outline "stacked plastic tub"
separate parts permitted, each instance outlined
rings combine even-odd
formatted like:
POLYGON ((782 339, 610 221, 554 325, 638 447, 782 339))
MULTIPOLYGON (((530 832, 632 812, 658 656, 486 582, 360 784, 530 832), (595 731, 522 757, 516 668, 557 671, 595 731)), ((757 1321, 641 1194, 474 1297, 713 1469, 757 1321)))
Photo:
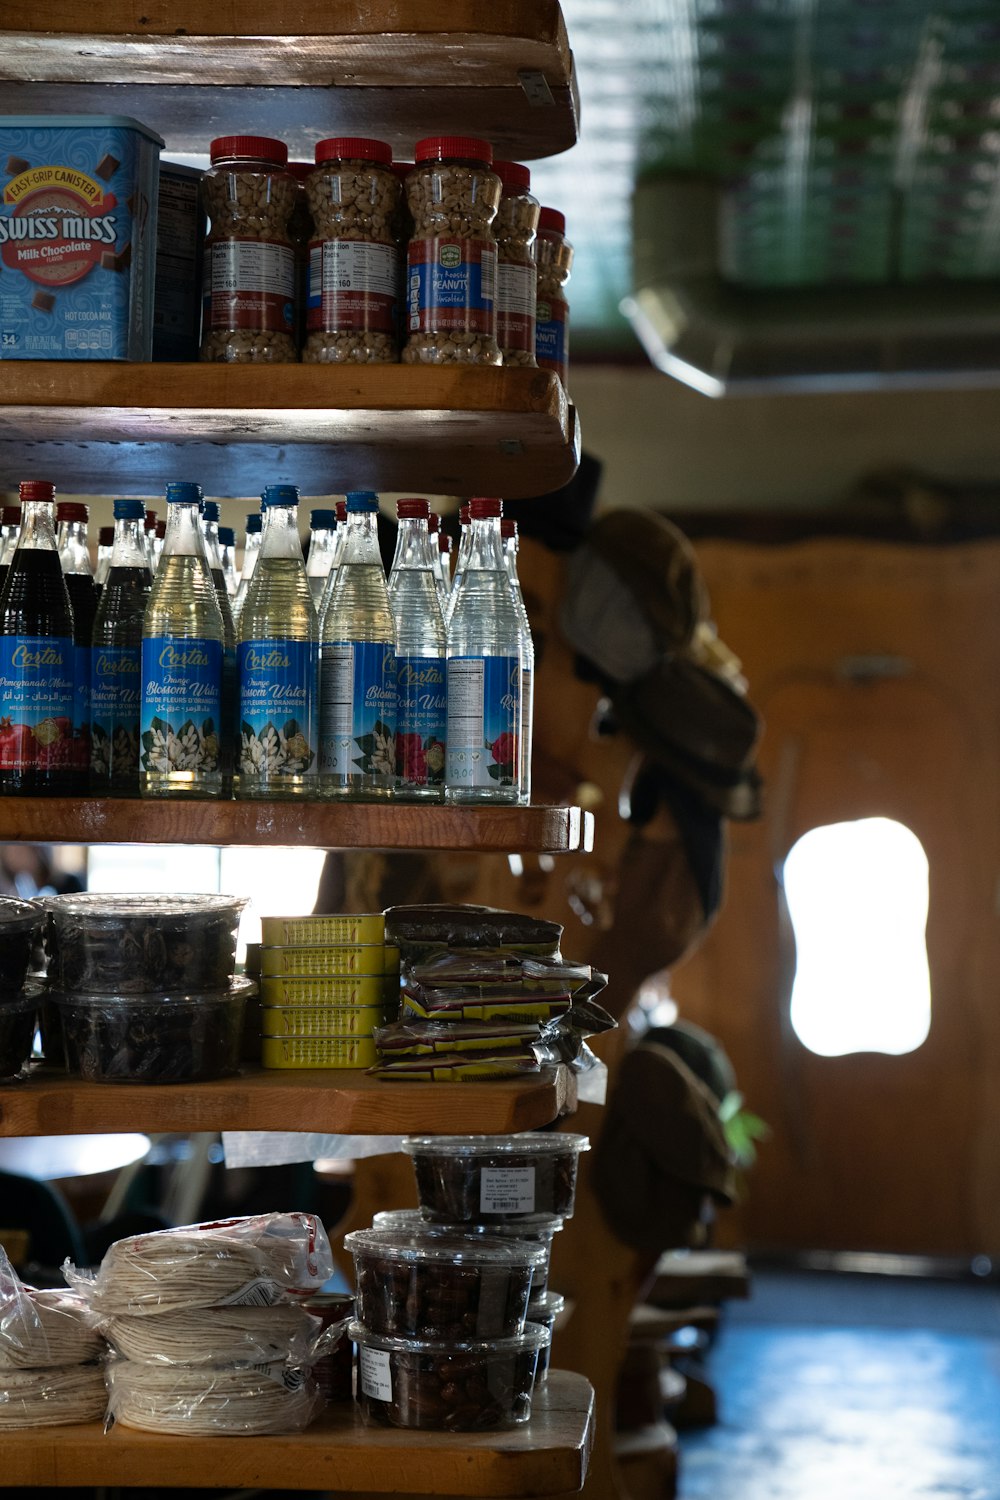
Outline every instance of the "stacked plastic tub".
POLYGON ((27 978, 40 940, 44 916, 34 903, 0 896, 0 1083, 12 1081, 24 1073, 32 1052, 42 985, 27 978))
POLYGON ((369 1068, 377 1061, 373 1031, 398 1010, 399 978, 399 948, 385 943, 385 917, 379 913, 262 918, 261 960, 261 1058, 264 1068, 369 1068))

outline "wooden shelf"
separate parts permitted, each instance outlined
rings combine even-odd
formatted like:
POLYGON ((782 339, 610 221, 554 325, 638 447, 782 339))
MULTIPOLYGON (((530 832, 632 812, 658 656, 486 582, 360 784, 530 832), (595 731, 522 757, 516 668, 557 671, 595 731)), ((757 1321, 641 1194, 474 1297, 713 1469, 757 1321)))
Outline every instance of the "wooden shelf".
POLYGON ((493 142, 498 156, 532 159, 562 152, 577 139, 579 109, 573 61, 557 0, 369 0, 364 6, 301 0, 284 12, 270 0, 241 0, 238 35, 233 27, 234 6, 205 6, 202 0, 170 0, 151 6, 135 0, 96 0, 85 10, 86 34, 80 32, 82 9, 77 0, 6 0, 0 68, 8 108, 15 113, 123 113, 133 115, 163 135, 171 151, 204 152, 215 134, 262 133, 285 138, 294 156, 311 158, 314 141, 333 134, 374 134, 389 141, 400 158, 409 160, 415 140, 431 132, 480 135, 493 142))
POLYGON ((449 495, 493 494, 510 499, 544 495, 568 482, 580 461, 576 417, 556 376, 542 370, 394 365, 352 368, 311 365, 148 364, 116 362, 0 361, 0 461, 9 475, 42 474, 68 493, 155 494, 181 473, 198 479, 210 495, 239 497, 258 493, 265 482, 293 482, 307 494, 341 493, 356 488, 449 495))
POLYGON ((249 1067, 238 1077, 217 1082, 173 1085, 93 1084, 41 1067, 23 1082, 0 1087, 0 1136, 63 1135, 141 1131, 148 1134, 235 1130, 289 1130, 306 1126, 313 1132, 367 1135, 501 1133, 539 1128, 576 1108, 575 1075, 560 1065, 533 1076, 479 1083, 453 1084, 391 1083, 368 1076, 363 1070, 265 1070, 249 1067))
POLYGON ((4 1432, 0 1489, 27 1486, 146 1486, 153 1480, 162 1487, 279 1488, 370 1494, 453 1495, 496 1497, 562 1495, 581 1489, 586 1472, 593 1429, 593 1392, 581 1375, 554 1370, 534 1394, 531 1422, 510 1430, 472 1434, 451 1434, 364 1426, 355 1408, 336 1409, 304 1433, 274 1438, 155 1435, 116 1426, 105 1436, 100 1424, 4 1432))
POLYGON ((415 849, 524 853, 589 851, 593 845, 593 815, 575 807, 518 806, 445 807, 399 803, 350 803, 218 801, 156 801, 133 799, 0 797, 0 842, 180 844, 332 848, 415 849))

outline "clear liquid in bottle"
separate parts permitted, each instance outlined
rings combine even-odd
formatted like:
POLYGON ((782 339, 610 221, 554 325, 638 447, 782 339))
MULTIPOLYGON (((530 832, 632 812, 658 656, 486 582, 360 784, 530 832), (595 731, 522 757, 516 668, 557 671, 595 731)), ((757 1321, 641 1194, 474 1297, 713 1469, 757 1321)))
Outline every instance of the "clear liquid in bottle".
POLYGON ((396 633, 397 709, 396 740, 397 796, 408 799, 440 801, 444 796, 447 720, 446 664, 446 635, 433 566, 432 539, 428 528, 429 506, 427 500, 407 499, 397 502, 399 526, 396 549, 388 586, 396 633))
POLYGON ((521 711, 519 767, 519 801, 525 805, 531 802, 531 759, 533 735, 533 700, 535 656, 530 624, 517 571, 518 537, 517 522, 505 519, 500 522, 504 558, 518 616, 521 654, 521 711))
POLYGON ((218 538, 219 504, 205 499, 200 510, 206 556, 223 622, 223 649, 222 705, 220 735, 220 766, 223 778, 224 796, 233 791, 234 776, 238 775, 236 747, 239 739, 239 689, 236 656, 236 628, 218 538))

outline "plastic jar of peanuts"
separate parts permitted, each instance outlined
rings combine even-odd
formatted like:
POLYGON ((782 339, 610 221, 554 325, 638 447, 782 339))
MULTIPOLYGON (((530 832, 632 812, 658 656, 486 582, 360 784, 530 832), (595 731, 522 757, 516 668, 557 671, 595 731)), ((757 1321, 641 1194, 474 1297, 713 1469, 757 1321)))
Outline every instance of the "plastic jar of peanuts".
POLYGON ((396 238, 400 192, 399 183, 391 168, 391 147, 379 140, 341 137, 320 141, 316 147, 316 164, 307 181, 307 195, 314 228, 309 250, 309 271, 304 362, 396 362, 398 358, 398 311, 399 255, 396 238))
POLYGON ((502 195, 494 227, 498 253, 497 288, 497 339, 505 365, 535 367, 536 282, 537 278, 534 249, 540 206, 530 192, 530 169, 518 163, 499 161, 494 163, 494 170, 502 182, 502 195))
POLYGON ((565 388, 567 384, 569 329, 569 308, 564 289, 570 275, 574 250, 565 237, 565 217, 560 211, 546 207, 541 207, 535 254, 538 269, 536 319, 536 359, 538 367, 551 370, 558 374, 565 388))
POLYGON ((287 147, 280 141, 265 137, 231 136, 214 139, 210 148, 212 166, 203 179, 204 202, 211 222, 206 242, 204 303, 201 360, 221 362, 292 362, 298 359, 295 338, 295 253, 288 224, 296 203, 296 183, 287 170, 287 147))
POLYGON ((501 365, 502 359, 496 336, 496 242, 492 228, 501 196, 501 181, 491 169, 493 148, 486 142, 472 137, 438 136, 417 142, 414 168, 407 180, 407 200, 415 223, 408 249, 407 292, 407 341, 402 352, 403 363, 459 363, 501 365))

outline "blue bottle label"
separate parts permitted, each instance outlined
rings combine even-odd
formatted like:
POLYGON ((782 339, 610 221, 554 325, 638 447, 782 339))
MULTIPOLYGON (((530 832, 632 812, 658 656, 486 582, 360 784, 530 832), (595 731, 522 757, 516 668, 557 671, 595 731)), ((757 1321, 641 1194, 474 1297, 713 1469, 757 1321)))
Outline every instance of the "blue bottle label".
POLYGON ((0 768, 17 770, 70 769, 73 763, 73 727, 75 672, 74 647, 71 637, 0 636, 0 768))
POLYGON ((223 647, 218 640, 158 636, 143 639, 141 651, 142 675, 141 770, 161 774, 177 771, 216 772, 219 767, 219 736, 223 647))
POLYGON ((447 784, 451 787, 512 787, 518 783, 518 750, 521 714, 521 675, 519 658, 515 656, 451 657, 447 664, 448 714, 447 723, 447 784))
POLYGON ((237 651, 241 715, 240 774, 262 778, 317 775, 316 730, 318 648, 315 643, 266 638, 241 642, 237 651))
POLYGON ((402 782, 412 786, 439 786, 444 784, 447 726, 446 662, 443 658, 399 654, 396 659, 397 673, 397 696, 396 771, 402 782))
POLYGON ((91 725, 90 766, 95 775, 106 778, 137 775, 139 768, 139 741, 141 706, 141 648, 137 645, 132 647, 100 647, 93 650, 91 666, 91 725))
POLYGON ((342 777, 375 777, 379 783, 392 786, 395 778, 396 678, 394 646, 385 642, 345 642, 323 643, 321 666, 321 772, 342 777))
POLYGON ((566 381, 568 354, 567 304, 564 299, 538 299, 536 314, 535 341, 536 360, 539 368, 548 369, 557 373, 565 386, 566 381))

